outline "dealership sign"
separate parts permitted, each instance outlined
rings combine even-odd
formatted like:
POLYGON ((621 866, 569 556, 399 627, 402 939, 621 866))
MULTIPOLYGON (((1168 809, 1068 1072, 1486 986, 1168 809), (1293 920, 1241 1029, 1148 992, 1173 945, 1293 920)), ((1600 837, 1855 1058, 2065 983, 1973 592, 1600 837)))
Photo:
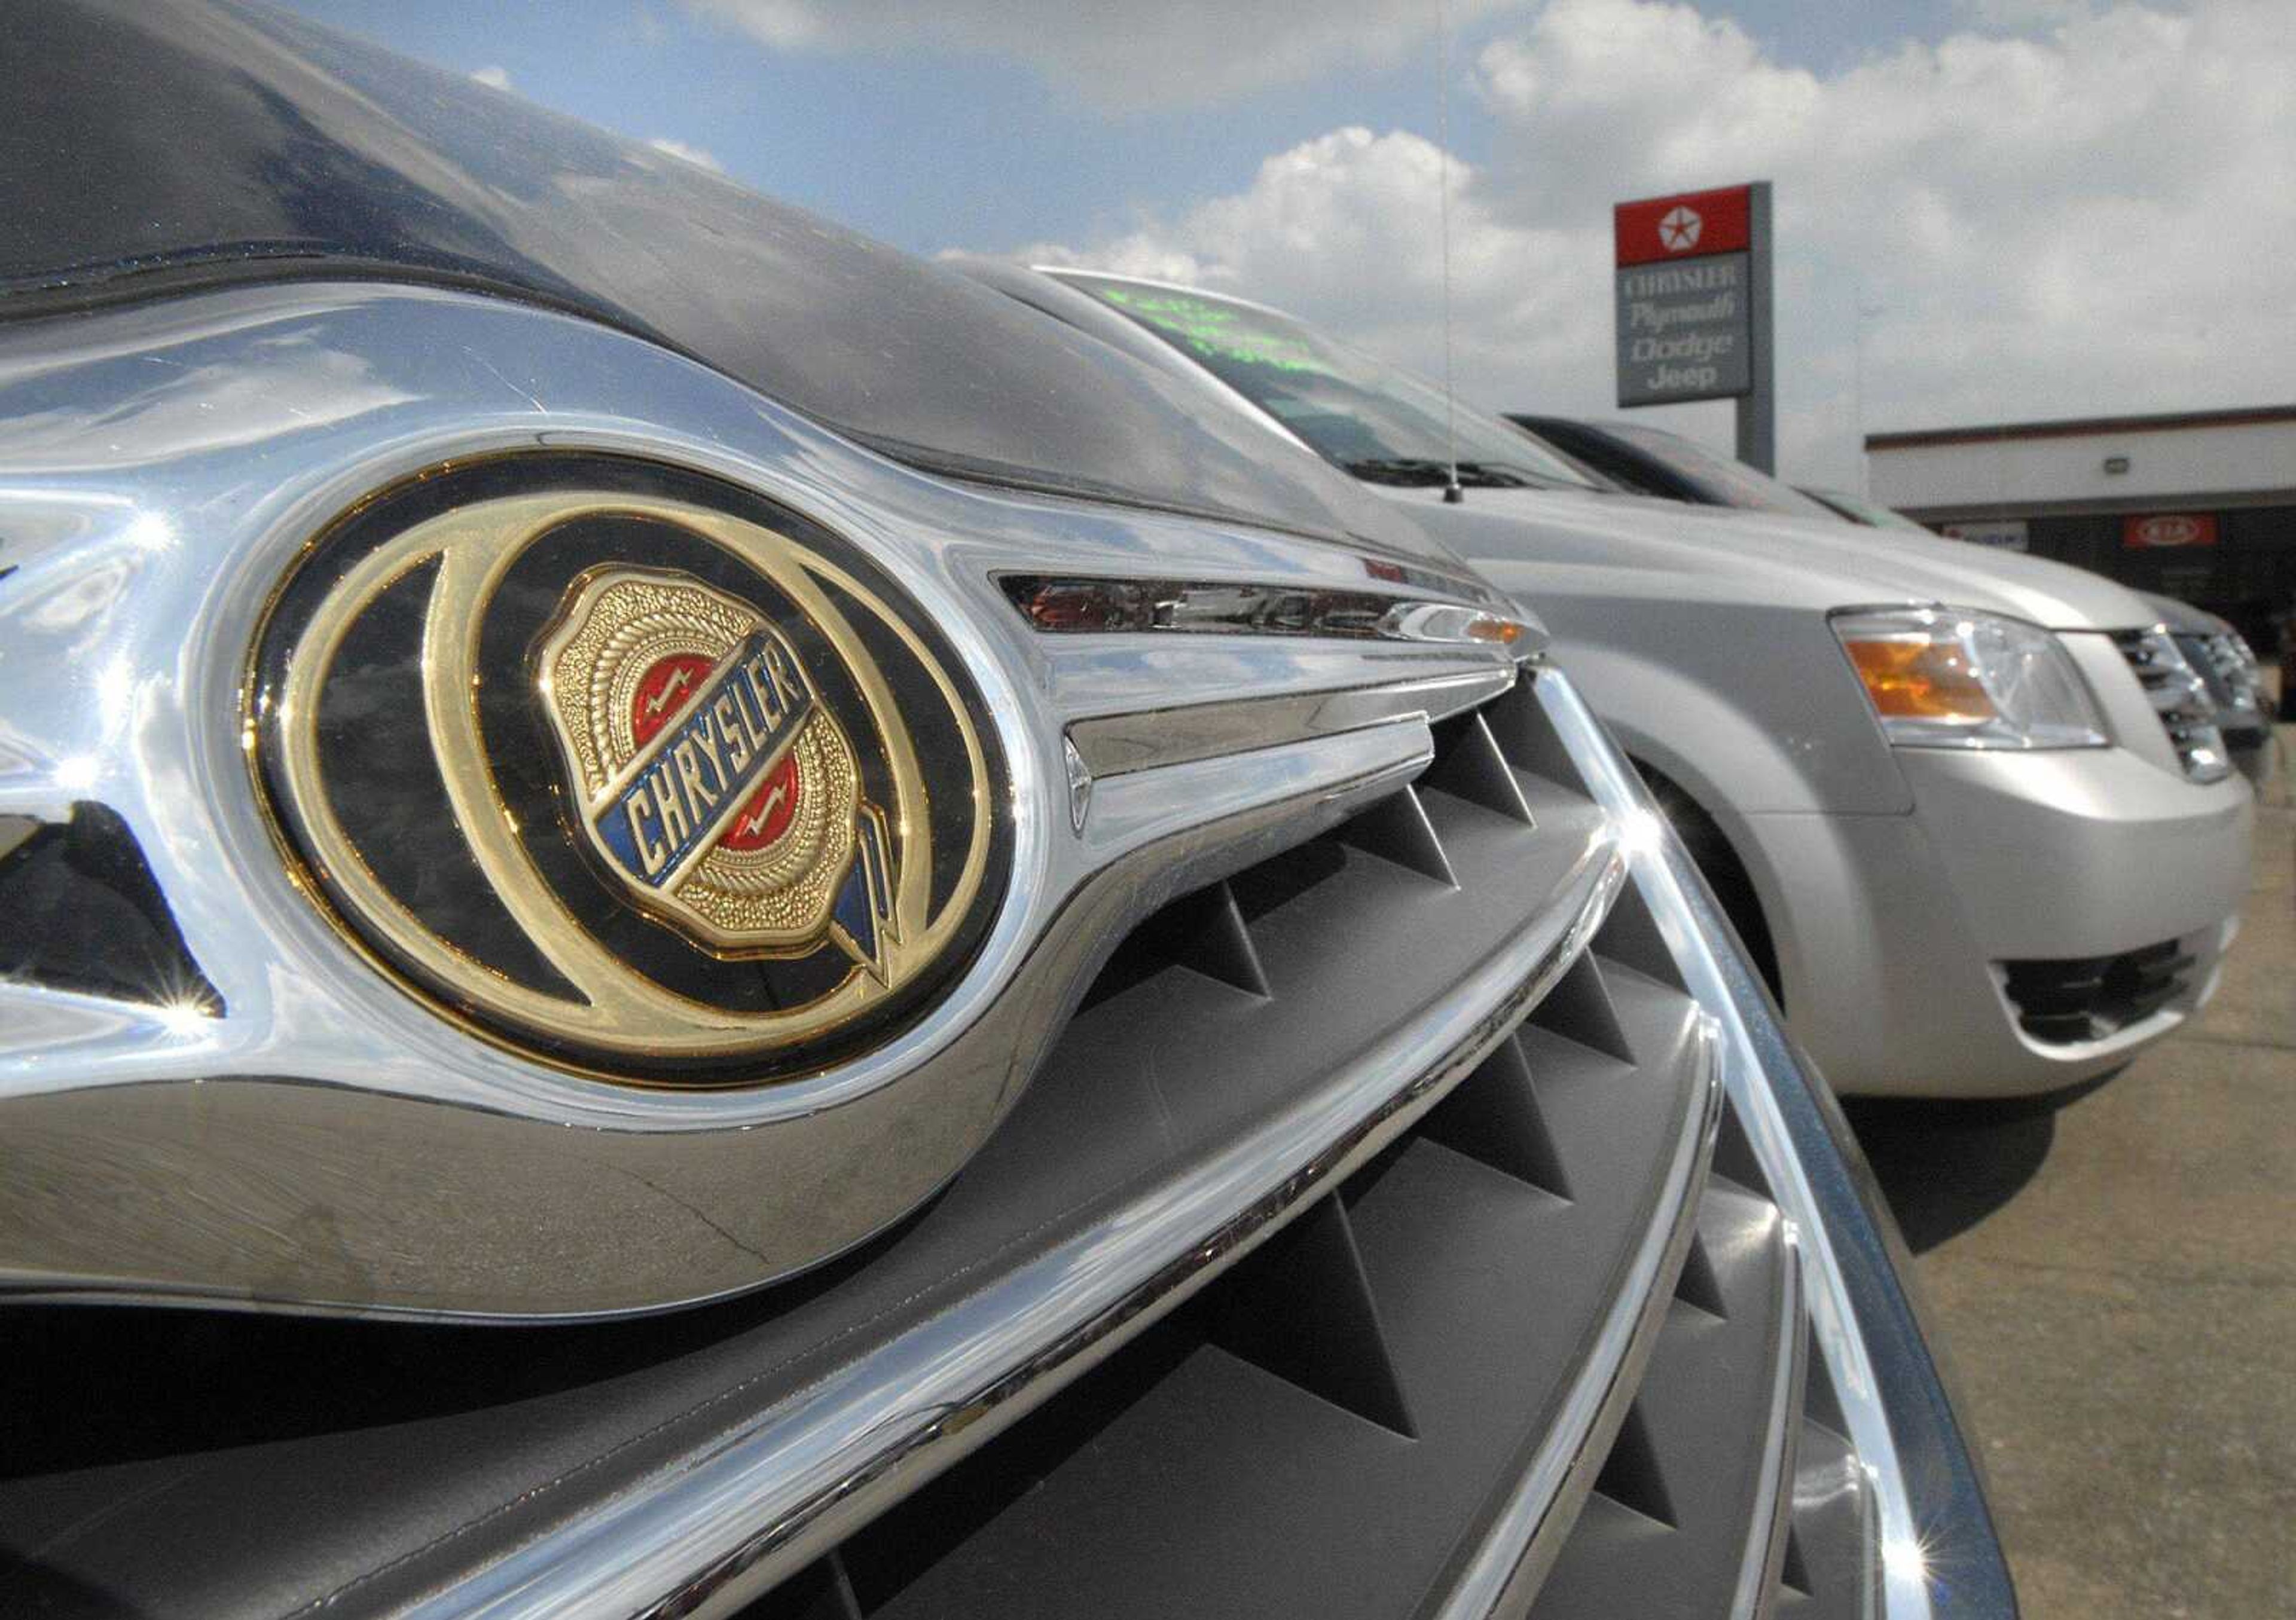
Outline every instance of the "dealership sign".
POLYGON ((2213 514, 2155 514, 2125 516, 2122 527, 2122 543, 2125 549, 2150 549, 2213 546, 2218 543, 2217 520, 2213 514))
POLYGON ((1940 531, 1946 538, 2010 551, 2026 552, 2030 545, 2029 526, 2025 520, 1997 520, 1945 524, 1940 531))
POLYGON ((1737 399, 1737 456, 1766 472, 1775 472, 1771 327, 1770 185, 1760 183, 1621 202, 1613 208, 1618 404, 1628 407, 1719 398, 1737 399))
POLYGON ((1739 186, 1618 204, 1614 210, 1619 403, 1625 406, 1741 396, 1752 387, 1753 186, 1739 186))

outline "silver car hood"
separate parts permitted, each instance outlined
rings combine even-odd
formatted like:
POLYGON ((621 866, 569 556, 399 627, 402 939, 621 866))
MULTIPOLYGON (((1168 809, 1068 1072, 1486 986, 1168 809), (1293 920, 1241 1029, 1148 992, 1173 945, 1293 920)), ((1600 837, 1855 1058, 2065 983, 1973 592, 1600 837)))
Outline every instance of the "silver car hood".
POLYGON ((1436 489, 1386 488, 1381 492, 1419 509, 1442 540, 1469 558, 1650 570, 1667 577, 1672 593, 1798 601, 1817 610, 1905 601, 1931 601, 2007 614, 2059 630, 2117 629, 2155 623, 2160 616, 2132 592, 2101 575, 2058 562, 1932 536, 1621 495, 1478 487, 1459 505, 1444 505, 1436 489))

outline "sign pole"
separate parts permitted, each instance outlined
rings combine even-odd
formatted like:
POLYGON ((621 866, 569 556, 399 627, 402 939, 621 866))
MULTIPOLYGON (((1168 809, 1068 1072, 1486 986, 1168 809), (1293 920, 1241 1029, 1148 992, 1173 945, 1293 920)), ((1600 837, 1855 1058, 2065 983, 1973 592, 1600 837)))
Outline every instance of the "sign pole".
POLYGON ((1771 183, 1755 182, 1748 188, 1751 232, 1748 297, 1751 335, 1751 388, 1736 399, 1735 446, 1737 458, 1767 474, 1776 475, 1772 291, 1771 183))

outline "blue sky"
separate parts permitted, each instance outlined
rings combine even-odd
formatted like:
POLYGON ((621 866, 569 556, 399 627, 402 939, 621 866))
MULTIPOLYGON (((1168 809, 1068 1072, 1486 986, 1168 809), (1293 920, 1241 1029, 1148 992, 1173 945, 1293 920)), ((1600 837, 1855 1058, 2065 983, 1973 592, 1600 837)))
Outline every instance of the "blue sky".
MULTIPOLYGON (((1803 480, 1859 485, 1862 430, 2284 402, 2296 379, 2296 2, 2275 0, 1452 0, 1449 153, 1439 151, 1432 0, 292 0, 296 9, 458 72, 496 70, 510 92, 644 139, 679 143, 750 184, 914 250, 1018 253, 1190 280, 1265 299, 1423 372, 1440 367, 1439 175, 1450 174, 1455 331, 1462 396, 1495 407, 1612 413, 1608 206, 1620 199, 1766 177, 1776 186, 1781 470, 1803 480)), ((1724 403, 1643 413, 1726 448, 1731 409, 1724 403)))
MULTIPOLYGON (((1103 112, 1012 58, 924 45, 776 50, 729 21, 676 5, 616 1, 291 0, 291 9, 450 70, 504 69, 520 94, 641 138, 669 137, 708 151, 738 179, 918 252, 1089 238, 1122 226, 1142 209, 1170 211, 1246 185, 1264 157, 1347 123, 1436 135, 1437 93, 1432 43, 1396 68, 1348 67, 1312 82, 1281 85, 1215 103, 1103 112)), ((1824 70, 1908 37, 1934 37, 1951 30, 1956 7, 1920 0, 1768 0, 1728 10, 1783 61, 1824 70)), ((1469 94, 1454 94, 1451 148, 1470 163, 1488 155, 1492 123, 1469 94)), ((1513 20, 1502 13, 1462 27, 1450 45, 1455 68, 1513 20)))

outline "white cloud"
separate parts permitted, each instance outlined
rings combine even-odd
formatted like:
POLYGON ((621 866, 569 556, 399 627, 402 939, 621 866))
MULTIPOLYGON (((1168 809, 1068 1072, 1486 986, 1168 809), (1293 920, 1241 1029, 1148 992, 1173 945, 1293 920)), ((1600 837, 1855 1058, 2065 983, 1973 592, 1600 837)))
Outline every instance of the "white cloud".
POLYGON ((654 136, 646 143, 652 149, 717 173, 725 173, 725 164, 709 151, 668 136, 654 136))
MULTIPOLYGON (((1349 66, 1389 67, 1431 46, 1434 11, 1428 0, 1165 0, 1144 4, 1079 0, 685 0, 691 9, 733 22, 775 50, 819 52, 922 48, 1009 58, 1027 63, 1079 102, 1111 110, 1215 103, 1273 86, 1297 83, 1349 66)), ((1452 0, 1449 9, 1455 27, 1524 4, 1523 0, 1452 0)))
MULTIPOLYGON (((1040 242, 1020 251, 1036 262, 1076 263, 1218 288, 1276 303, 1428 373, 1440 366, 1439 148, 1420 135, 1351 126, 1266 160, 1247 191, 1205 203, 1168 224, 1154 222, 1089 249, 1040 242)), ((1559 230, 1500 218, 1473 185, 1474 171, 1451 164, 1454 305, 1463 389, 1501 405, 1525 397, 1507 382, 1563 364, 1581 341, 1568 265, 1582 264, 1601 274, 1598 233, 1590 226, 1559 230)))
POLYGON ((498 64, 491 64, 477 69, 470 77, 478 83, 497 90, 508 91, 512 86, 512 77, 505 68, 498 64))
MULTIPOLYGON (((1469 80, 1494 126, 1487 164, 1452 169, 1457 362, 1462 390, 1491 404, 1608 413, 1611 395, 1609 206, 1621 198, 1766 177, 1776 183, 1782 441, 1785 470, 1803 478, 1854 479, 1858 288, 1873 314, 1864 324, 1865 422, 1878 428, 2279 400, 2296 374, 2296 294, 2288 268, 2296 221, 2296 10, 2276 0, 2202 0, 2186 10, 2074 7, 2037 34, 1958 33, 1934 45, 1907 44, 1824 75, 1780 64, 1736 24, 1655 0, 1557 0, 1479 53, 1469 80)), ((1426 372, 1439 364, 1435 149, 1418 135, 1345 128, 1268 158, 1248 188, 1096 243, 1032 249, 1042 256, 1147 269, 1235 289, 1293 309, 1426 372)), ((1718 442, 1726 434, 1726 405, 1667 413, 1718 442)))

